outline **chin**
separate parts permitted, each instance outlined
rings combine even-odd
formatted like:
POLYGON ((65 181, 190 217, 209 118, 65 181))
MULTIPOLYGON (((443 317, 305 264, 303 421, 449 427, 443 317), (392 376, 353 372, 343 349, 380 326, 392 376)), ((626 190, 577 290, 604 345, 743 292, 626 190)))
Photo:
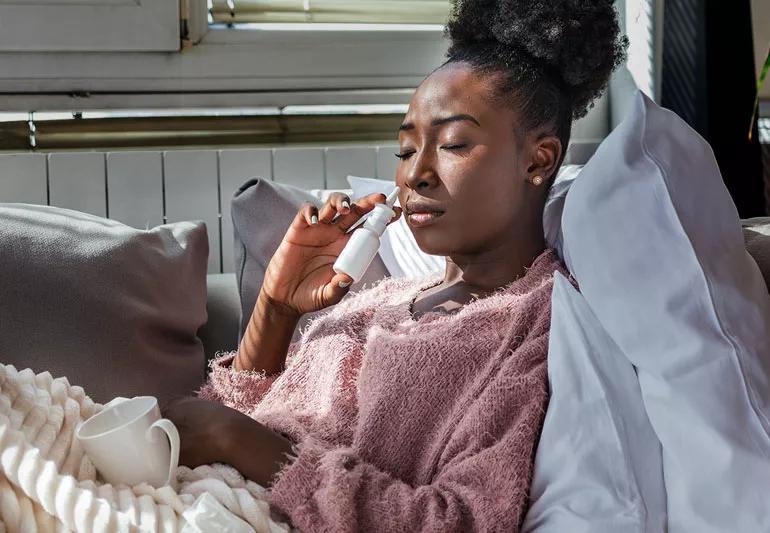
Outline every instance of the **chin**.
POLYGON ((422 252, 429 255, 442 256, 449 256, 453 249, 457 247, 456 238, 452 238, 452 235, 447 235, 445 231, 425 232, 422 228, 419 232, 412 231, 418 246, 422 252))

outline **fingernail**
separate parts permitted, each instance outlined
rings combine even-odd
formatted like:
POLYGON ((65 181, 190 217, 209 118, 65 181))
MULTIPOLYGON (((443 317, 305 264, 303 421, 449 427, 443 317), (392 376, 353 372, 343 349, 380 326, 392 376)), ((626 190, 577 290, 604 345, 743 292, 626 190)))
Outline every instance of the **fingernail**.
POLYGON ((346 200, 342 202, 342 206, 345 208, 349 209, 350 207, 350 206, 347 200, 346 200))
POLYGON ((311 224, 315 224, 314 225, 318 223, 318 219, 317 215, 312 215, 311 218, 311 224))
POLYGON ((338 286, 342 288, 344 288, 351 284, 351 282, 346 282, 340 281, 339 283, 338 281, 338 286))

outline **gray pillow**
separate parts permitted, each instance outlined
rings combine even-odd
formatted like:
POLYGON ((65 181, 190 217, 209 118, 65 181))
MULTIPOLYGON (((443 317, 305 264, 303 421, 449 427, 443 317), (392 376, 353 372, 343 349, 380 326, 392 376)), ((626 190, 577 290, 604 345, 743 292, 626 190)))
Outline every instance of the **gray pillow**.
POLYGON ((744 239, 747 250, 752 256, 758 265, 770 292, 770 217, 758 217, 749 219, 742 220, 744 239))
MULTIPOLYGON (((264 277, 265 272, 270 260, 280 244, 300 206, 305 201, 311 201, 322 207, 322 192, 317 196, 304 189, 254 177, 245 183, 235 192, 231 202, 231 210, 234 232, 234 258, 242 311, 238 340, 239 344, 251 317, 264 277)), ((355 292, 389 275, 378 254, 372 262, 362 279, 352 285, 350 291, 355 292)), ((327 309, 304 315, 294 332, 293 341, 298 340, 302 331, 311 318, 328 310, 327 309)))
POLYGON ((103 403, 116 396, 154 395, 162 401, 177 395, 192 393, 203 381, 205 368, 203 347, 195 332, 206 322, 206 276, 208 249, 206 226, 201 222, 182 222, 164 225, 148 230, 134 229, 118 222, 75 211, 48 206, 0 203, 0 362, 22 368, 30 367, 36 372, 49 371, 54 377, 66 376, 72 385, 81 385, 94 400, 103 403))

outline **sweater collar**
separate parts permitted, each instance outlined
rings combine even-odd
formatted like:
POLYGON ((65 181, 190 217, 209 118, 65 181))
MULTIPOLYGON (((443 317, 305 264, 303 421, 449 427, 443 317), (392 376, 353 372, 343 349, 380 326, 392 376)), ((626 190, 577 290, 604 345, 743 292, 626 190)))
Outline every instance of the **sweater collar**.
POLYGON ((470 301, 456 312, 447 314, 436 312, 427 313, 416 320, 412 317, 411 310, 412 302, 424 291, 440 284, 444 276, 444 272, 438 271, 413 280, 409 287, 405 300, 400 307, 402 318, 408 322, 417 323, 421 322, 423 317, 436 315, 440 319, 450 319, 461 314, 465 314, 479 305, 486 303, 487 299, 504 294, 524 294, 532 291, 542 283, 543 279, 552 275, 559 267, 558 256, 552 248, 546 248, 525 271, 524 275, 506 285, 499 288, 487 295, 470 301))

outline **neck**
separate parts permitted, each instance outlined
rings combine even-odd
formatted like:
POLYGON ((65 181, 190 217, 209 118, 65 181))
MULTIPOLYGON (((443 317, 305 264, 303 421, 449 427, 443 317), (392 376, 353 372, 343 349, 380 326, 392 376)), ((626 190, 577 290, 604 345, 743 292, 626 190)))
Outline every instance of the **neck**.
POLYGON ((447 257, 443 286, 463 285, 475 288, 481 291, 491 291, 507 285, 526 274, 526 270, 545 249, 545 240, 541 232, 536 238, 514 242, 508 241, 473 254, 453 254, 447 257))

